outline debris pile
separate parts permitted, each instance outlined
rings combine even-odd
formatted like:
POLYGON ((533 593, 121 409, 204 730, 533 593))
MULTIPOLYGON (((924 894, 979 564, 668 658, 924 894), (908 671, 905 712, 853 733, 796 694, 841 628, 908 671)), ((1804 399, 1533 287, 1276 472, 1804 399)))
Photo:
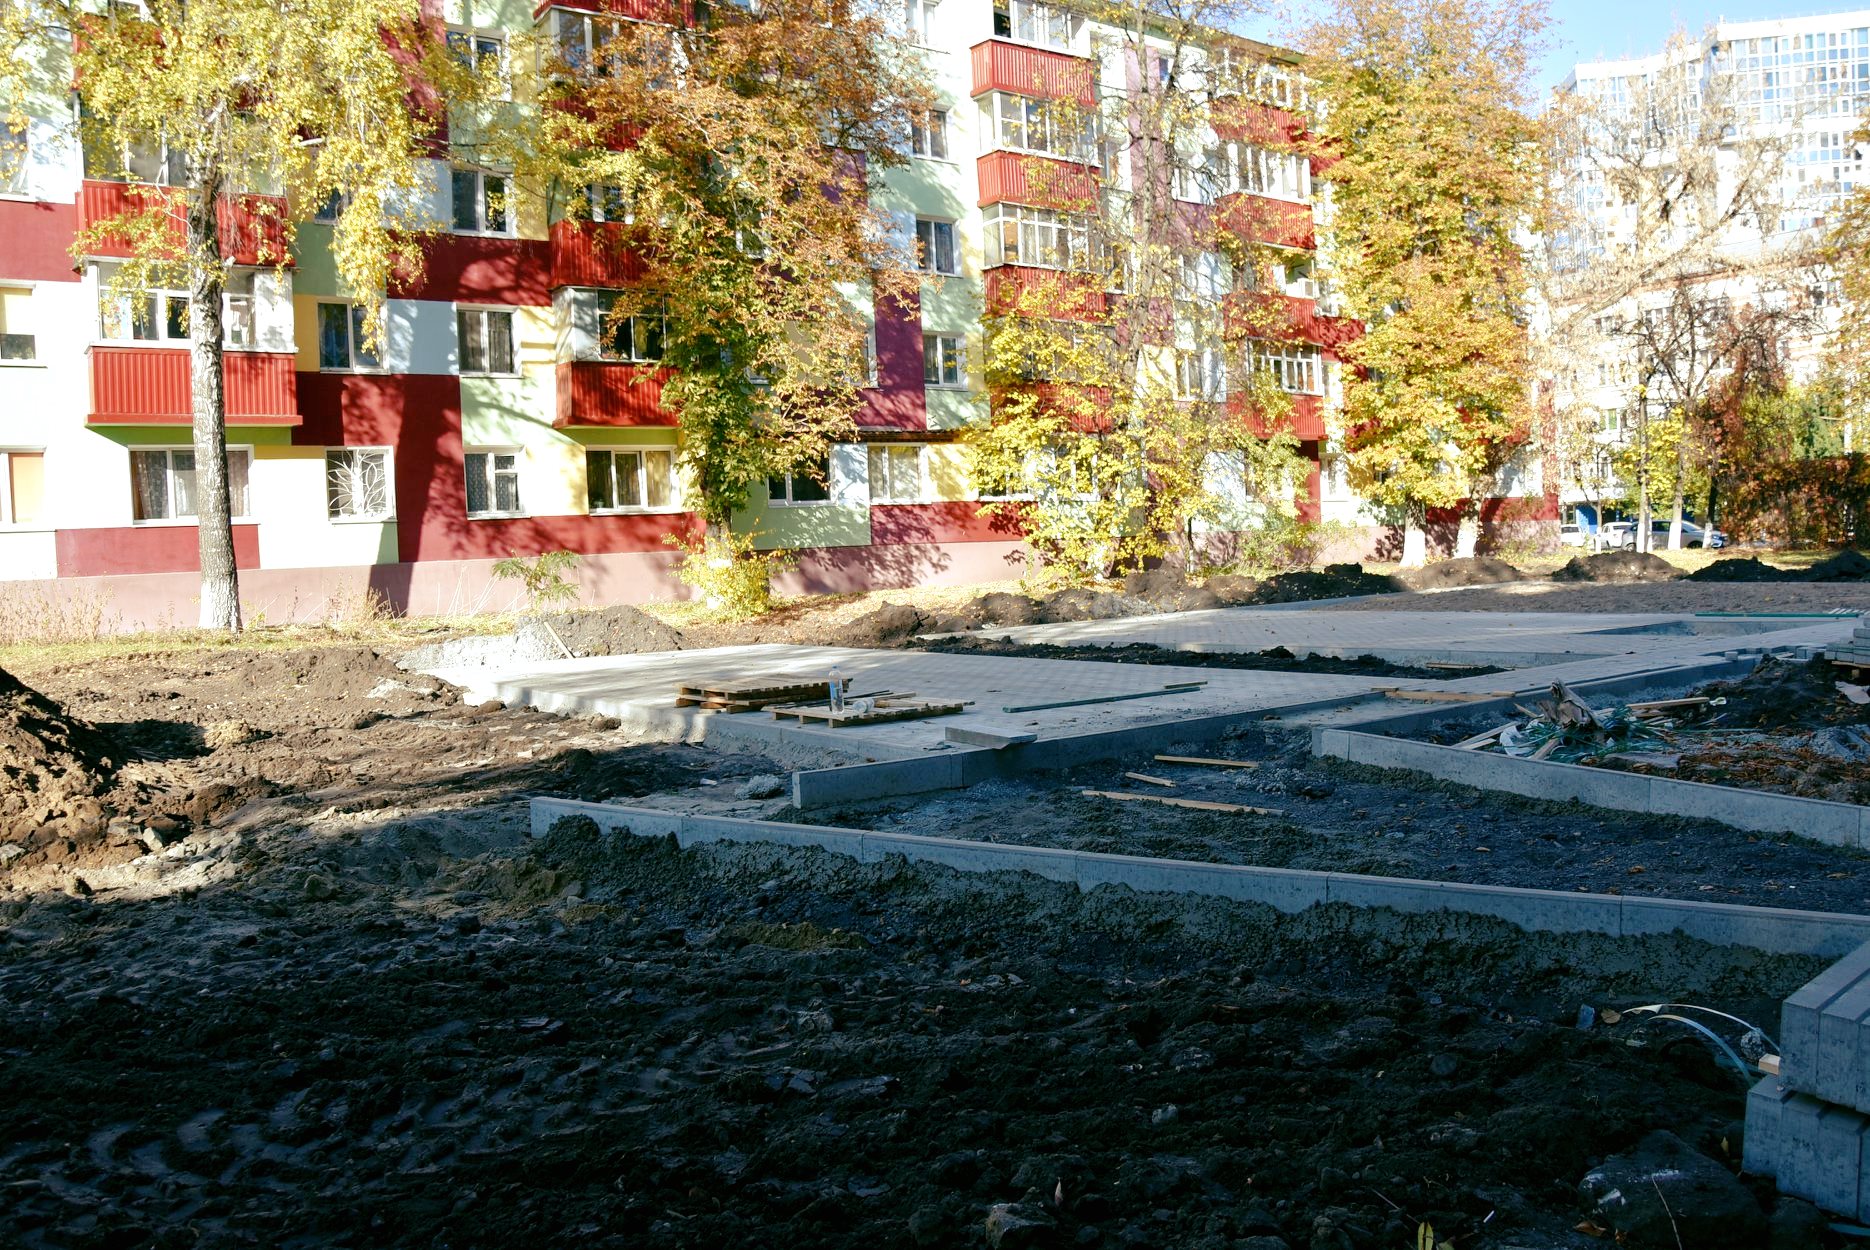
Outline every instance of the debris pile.
POLYGON ((1675 580, 1680 572, 1665 559, 1650 552, 1611 551, 1573 557, 1567 564, 1552 574, 1552 580, 1563 582, 1625 583, 1675 580))
POLYGON ((0 864, 33 846, 63 837, 91 838, 102 833, 109 814, 97 798, 107 790, 120 758, 109 737, 89 723, 67 714, 59 704, 0 669, 0 864))

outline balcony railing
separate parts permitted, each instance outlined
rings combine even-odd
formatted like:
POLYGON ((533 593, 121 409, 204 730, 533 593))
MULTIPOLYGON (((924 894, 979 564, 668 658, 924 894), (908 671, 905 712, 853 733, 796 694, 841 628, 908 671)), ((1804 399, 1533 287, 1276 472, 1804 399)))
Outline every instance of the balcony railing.
MULTIPOLYGON (((242 194, 222 198, 218 207, 219 230, 222 254, 236 265, 274 265, 289 261, 285 227, 286 203, 279 197, 242 194)), ((79 196, 79 227, 81 231, 150 211, 154 207, 171 207, 165 227, 179 253, 183 244, 183 219, 175 189, 101 180, 85 180, 79 196)), ((104 238, 90 247, 94 255, 127 257, 133 251, 128 238, 104 238)))
POLYGON ((667 370, 647 370, 640 364, 605 361, 560 361, 557 366, 557 405, 555 427, 667 427, 677 424, 677 416, 662 405, 662 396, 667 370))
MULTIPOLYGON (((184 349, 97 345, 90 348, 91 402, 87 425, 188 425, 192 420, 192 371, 189 352, 184 349)), ((234 351, 224 353, 227 419, 230 424, 297 426, 302 420, 297 407, 295 360, 292 354, 234 351)))

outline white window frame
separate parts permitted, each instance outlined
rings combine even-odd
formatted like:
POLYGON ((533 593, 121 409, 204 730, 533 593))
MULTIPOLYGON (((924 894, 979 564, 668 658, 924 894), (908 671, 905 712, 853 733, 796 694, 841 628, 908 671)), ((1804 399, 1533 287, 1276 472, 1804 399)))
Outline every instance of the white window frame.
POLYGON ((1095 113, 1087 109, 1073 119, 1071 101, 1054 101, 996 89, 977 98, 980 119, 979 134, 982 152, 997 150, 1027 153, 1078 163, 1102 163, 1105 158, 1099 152, 1095 113))
POLYGON ((516 230, 516 205, 511 176, 498 172, 458 166, 450 170, 450 189, 451 199, 450 230, 457 235, 504 238, 514 237, 516 230), (463 178, 473 179, 472 200, 474 227, 461 226, 461 191, 463 178), (489 225, 490 195, 487 183, 491 179, 502 182, 499 192, 503 221, 497 229, 489 225))
POLYGON ((365 353, 362 347, 362 320, 363 306, 353 301, 320 299, 315 301, 314 332, 318 347, 319 371, 327 373, 380 373, 386 371, 380 344, 374 359, 364 359, 365 353), (323 311, 325 307, 340 307, 345 309, 346 341, 346 365, 326 364, 324 356, 323 311))
MULTIPOLYGON (((146 288, 133 292, 111 293, 110 278, 119 267, 114 261, 95 264, 99 315, 94 330, 94 343, 108 345, 185 348, 190 344, 189 334, 171 335, 169 321, 172 304, 179 301, 192 317, 192 300, 188 291, 177 288, 146 288), (113 317, 120 333, 134 326, 133 308, 137 299, 151 299, 153 337, 111 337, 108 332, 113 317)), ((259 350, 259 304, 255 287, 258 270, 236 267, 230 274, 223 297, 223 350, 239 351, 259 350), (245 329, 244 341, 237 341, 236 327, 245 329)), ((27 284, 0 281, 0 286, 16 289, 27 284)), ((29 364, 23 361, 2 364, 29 364)))
POLYGON ((1239 142, 1226 145, 1227 165, 1222 185, 1226 191, 1236 191, 1296 203, 1310 203, 1314 199, 1310 159, 1300 154, 1279 151, 1251 143, 1239 142))
POLYGON ((1037 0, 995 0, 992 17, 994 38, 1036 47, 1069 51, 1077 42, 1083 23, 1082 17, 1060 6, 1037 0), (1002 13, 1006 16, 1006 32, 1000 30, 1002 13))
POLYGON ((595 223, 607 223, 634 224, 634 205, 621 189, 613 184, 598 183, 586 185, 584 195, 588 208, 588 219, 595 223), (605 201, 613 196, 622 210, 613 216, 605 201))
POLYGON ((924 48, 934 48, 935 44, 930 31, 930 22, 939 6, 939 0, 904 0, 904 22, 906 34, 913 45, 924 48))
POLYGON ((966 337, 963 333, 932 331, 923 334, 924 386, 931 389, 966 390, 968 384, 966 362, 966 337), (935 378, 929 378, 929 355, 932 343, 937 351, 935 378), (953 379, 948 378, 950 362, 953 366, 953 379))
POLYGON ((868 450, 870 498, 873 503, 896 504, 914 504, 926 502, 930 499, 927 444, 880 443, 870 445, 868 450), (906 452, 914 453, 914 490, 899 490, 892 459, 906 452))
POLYGON ((516 446, 477 446, 463 446, 464 490, 464 510, 469 520, 494 519, 508 519, 527 516, 523 486, 524 450, 516 446), (491 506, 487 510, 475 511, 468 508, 465 475, 472 471, 471 461, 474 456, 486 457, 487 482, 487 498, 491 506), (498 481, 502 475, 511 475, 517 506, 514 510, 499 510, 498 505, 498 481), (511 456, 514 462, 510 469, 498 469, 494 457, 511 456))
POLYGON ((1270 373, 1281 390, 1298 395, 1323 395, 1323 362, 1321 349, 1314 345, 1285 345, 1255 339, 1248 344, 1250 366, 1254 369, 1270 373))
POLYGON ((915 235, 917 247, 917 267, 921 272, 943 276, 960 276, 962 263, 959 228, 954 220, 917 216, 915 224, 915 235), (939 227, 946 227, 949 242, 948 258, 952 268, 940 268, 941 251, 936 242, 939 227))
MULTIPOLYGON (((38 339, 36 316, 31 323, 36 327, 33 333, 26 333, 13 329, 0 318, 0 368, 43 368, 47 363, 39 358, 37 339, 38 339), (31 342, 31 355, 23 358, 11 359, 5 357, 5 338, 25 339, 31 342)), ((34 302, 31 297, 35 295, 39 284, 35 281, 11 281, 0 279, 0 290, 23 291, 27 293, 29 303, 34 302)))
POLYGON ((789 472, 768 475, 768 503, 770 507, 797 508, 836 506, 835 489, 832 479, 832 456, 827 452, 823 487, 825 499, 795 499, 795 482, 801 478, 816 483, 810 474, 789 472), (785 487, 783 495, 773 494, 772 484, 782 481, 785 487))
POLYGON ((502 87, 500 99, 511 99, 511 78, 507 36, 503 31, 465 26, 450 25, 445 31, 445 47, 468 67, 480 73, 490 52, 481 45, 489 44, 493 46, 492 56, 495 63, 494 78, 502 87), (464 51, 473 57, 470 66, 464 51))
POLYGON ((344 446, 327 448, 325 453, 327 518, 332 524, 373 523, 394 520, 396 513, 396 501, 393 448, 385 446, 344 446), (384 506, 380 511, 341 513, 333 514, 332 477, 334 455, 346 459, 345 473, 351 478, 353 499, 362 494, 358 487, 360 479, 358 462, 364 456, 380 456, 383 464, 384 506))
POLYGON ((53 528, 45 516, 30 522, 19 522, 14 511, 15 504, 12 494, 12 457, 16 455, 32 455, 40 457, 42 469, 47 450, 43 447, 9 446, 0 448, 0 530, 39 530, 53 528))
POLYGON ((1224 354, 1213 348, 1200 349, 1178 349, 1175 353, 1175 396, 1177 400, 1189 401, 1219 402, 1227 398, 1227 384, 1224 354))
POLYGON ((909 118, 911 155, 918 159, 946 162, 950 161, 949 124, 949 110, 944 107, 913 111, 909 118))
POLYGON ((666 349, 667 312, 639 312, 626 317, 614 317, 610 312, 600 310, 596 334, 598 358, 606 362, 645 365, 660 364, 666 349), (657 351, 654 355, 644 354, 644 345, 647 338, 646 327, 653 323, 660 323, 657 351), (624 323, 629 324, 630 354, 619 354, 615 349, 616 335, 624 323))
MULTIPOLYGON (((175 504, 175 474, 173 460, 176 453, 195 453, 193 445, 157 445, 153 446, 134 446, 127 449, 132 466, 138 453, 164 453, 165 506, 170 515, 154 518, 136 518, 135 473, 130 469, 130 482, 132 494, 132 525, 139 527, 190 526, 199 524, 199 513, 177 515, 175 504)), ((231 487, 232 473, 230 467, 230 521, 240 523, 251 521, 253 449, 251 445, 227 445, 226 453, 230 462, 237 455, 245 456, 247 465, 247 486, 244 499, 233 499, 231 487)))
POLYGON ((27 120, 18 123, 0 116, 0 198, 31 199, 31 122, 27 120))
POLYGON ((1002 202, 984 210, 985 246, 985 267, 1008 265, 1088 273, 1094 268, 1089 219, 1079 214, 1013 203, 1002 202), (1014 230, 1015 248, 1010 260, 1005 247, 1006 229, 1014 230))
POLYGON ((516 311, 512 306, 457 304, 455 308, 457 337, 457 373, 464 377, 494 377, 507 378, 520 376, 520 369, 516 311), (508 325, 508 369, 493 368, 494 362, 491 358, 491 337, 489 333, 491 318, 504 316, 508 325), (467 340, 463 318, 478 318, 481 325, 482 352, 490 358, 485 362, 488 367, 471 369, 467 365, 467 340))
POLYGON ((586 446, 587 508, 590 515, 674 514, 685 511, 676 446, 669 444, 658 445, 586 446), (592 457, 602 457, 609 473, 613 498, 620 498, 623 493, 615 488, 620 483, 618 457, 635 457, 636 496, 645 502, 637 504, 615 504, 603 508, 591 504, 590 466, 592 457), (652 452, 669 456, 668 503, 658 505, 649 503, 649 456, 652 452))

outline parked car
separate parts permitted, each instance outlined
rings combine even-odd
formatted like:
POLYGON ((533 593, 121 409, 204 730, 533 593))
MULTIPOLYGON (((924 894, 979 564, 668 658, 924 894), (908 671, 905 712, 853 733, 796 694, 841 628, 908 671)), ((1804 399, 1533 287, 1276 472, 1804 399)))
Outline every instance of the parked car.
POLYGON ((1611 550, 1634 547, 1635 523, 1626 521, 1614 521, 1603 524, 1598 531, 1598 546, 1604 550, 1611 550))
MULTIPOLYGON (((1703 547, 1704 528, 1693 522, 1684 519, 1682 526, 1682 543, 1685 548, 1703 547)), ((1666 549, 1670 527, 1669 520, 1651 520, 1651 549, 1666 549)), ((1711 532, 1706 547, 1719 548, 1726 546, 1725 535, 1717 529, 1711 532)))
POLYGON ((1573 547, 1582 547, 1587 545, 1589 541, 1589 535, 1579 524, 1563 524, 1560 529, 1560 542, 1562 546, 1573 547))

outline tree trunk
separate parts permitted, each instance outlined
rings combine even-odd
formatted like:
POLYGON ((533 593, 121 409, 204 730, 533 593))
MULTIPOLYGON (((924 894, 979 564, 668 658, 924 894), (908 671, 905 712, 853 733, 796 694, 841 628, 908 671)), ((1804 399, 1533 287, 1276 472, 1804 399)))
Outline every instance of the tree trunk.
POLYGON ((201 581, 199 626, 237 633, 241 628, 238 576, 231 527, 231 505, 226 446, 226 414, 223 348, 223 301, 225 286, 217 210, 222 184, 219 169, 196 169, 190 188, 186 226, 190 287, 190 343, 191 393, 198 539, 201 581))
POLYGON ((1422 518, 1412 509, 1404 522, 1404 539, 1401 566, 1405 568, 1419 568, 1427 563, 1426 534, 1422 518))
POLYGON ((1702 541, 1703 548, 1711 546, 1713 534, 1718 524, 1718 483, 1719 477, 1718 471, 1710 474, 1706 515, 1702 541))
POLYGON ((1455 558, 1472 558, 1476 554, 1480 528, 1478 518, 1471 510, 1463 513, 1459 523, 1454 554, 1455 558))
POLYGON ((1682 541, 1685 504, 1685 483, 1687 463, 1686 436, 1678 444, 1677 465, 1673 492, 1672 513, 1668 544, 1670 550, 1680 550, 1683 545, 1682 541))
POLYGON ((1639 552, 1646 552, 1650 550, 1650 532, 1652 512, 1646 472, 1639 477, 1639 508, 1637 526, 1632 536, 1632 550, 1639 552))

